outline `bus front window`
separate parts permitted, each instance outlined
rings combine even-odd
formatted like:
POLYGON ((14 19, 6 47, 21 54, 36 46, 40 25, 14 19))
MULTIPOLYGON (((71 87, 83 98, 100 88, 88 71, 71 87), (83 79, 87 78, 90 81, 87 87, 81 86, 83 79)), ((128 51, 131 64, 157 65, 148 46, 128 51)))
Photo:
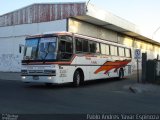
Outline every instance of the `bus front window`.
POLYGON ((37 59, 48 60, 56 59, 55 51, 56 49, 56 42, 54 41, 41 40, 41 43, 40 41, 39 45, 38 57, 40 57, 37 59))
POLYGON ((57 55, 56 52, 56 44, 57 38, 55 37, 46 37, 48 38, 43 38, 31 39, 27 39, 26 42, 26 47, 24 57, 25 60, 55 60, 57 55))
POLYGON ((31 60, 36 59, 36 52, 38 44, 38 39, 30 39, 26 40, 26 47, 25 48, 24 59, 31 60))

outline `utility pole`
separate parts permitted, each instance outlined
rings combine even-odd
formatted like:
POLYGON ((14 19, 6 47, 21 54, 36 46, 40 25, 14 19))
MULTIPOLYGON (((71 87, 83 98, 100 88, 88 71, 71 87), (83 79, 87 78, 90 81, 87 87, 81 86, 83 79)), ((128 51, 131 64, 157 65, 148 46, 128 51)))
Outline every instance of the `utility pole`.
POLYGON ((86 11, 88 11, 88 8, 87 8, 90 1, 91 0, 88 0, 86 4, 86 11))
POLYGON ((153 40, 154 38, 154 36, 157 32, 158 31, 160 30, 160 26, 153 32, 152 37, 153 40))

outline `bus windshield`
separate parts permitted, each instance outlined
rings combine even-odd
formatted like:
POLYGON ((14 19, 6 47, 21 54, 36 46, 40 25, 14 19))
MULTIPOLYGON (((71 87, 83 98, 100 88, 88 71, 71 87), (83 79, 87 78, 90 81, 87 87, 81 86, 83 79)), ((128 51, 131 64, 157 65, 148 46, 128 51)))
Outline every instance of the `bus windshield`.
POLYGON ((25 51, 24 56, 24 60, 55 60, 56 58, 56 46, 57 38, 55 37, 48 37, 46 38, 38 38, 26 39, 25 51))

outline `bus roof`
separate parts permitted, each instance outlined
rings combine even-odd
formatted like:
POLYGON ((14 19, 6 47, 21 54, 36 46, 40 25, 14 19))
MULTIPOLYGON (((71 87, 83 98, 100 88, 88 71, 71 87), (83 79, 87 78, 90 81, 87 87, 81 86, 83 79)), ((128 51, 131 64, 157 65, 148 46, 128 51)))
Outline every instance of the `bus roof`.
POLYGON ((74 33, 64 31, 58 32, 54 31, 52 32, 47 32, 39 34, 31 35, 27 36, 26 39, 35 38, 37 38, 49 36, 53 36, 64 35, 72 35, 74 33))

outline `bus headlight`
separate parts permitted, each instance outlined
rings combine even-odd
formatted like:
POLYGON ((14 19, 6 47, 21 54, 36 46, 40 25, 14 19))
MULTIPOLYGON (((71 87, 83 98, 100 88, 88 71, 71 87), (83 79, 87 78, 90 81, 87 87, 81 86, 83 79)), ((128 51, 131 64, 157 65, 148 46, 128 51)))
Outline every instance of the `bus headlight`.
POLYGON ((22 76, 22 79, 26 79, 26 76, 22 76))
POLYGON ((52 78, 53 77, 48 77, 48 80, 51 80, 52 78))

